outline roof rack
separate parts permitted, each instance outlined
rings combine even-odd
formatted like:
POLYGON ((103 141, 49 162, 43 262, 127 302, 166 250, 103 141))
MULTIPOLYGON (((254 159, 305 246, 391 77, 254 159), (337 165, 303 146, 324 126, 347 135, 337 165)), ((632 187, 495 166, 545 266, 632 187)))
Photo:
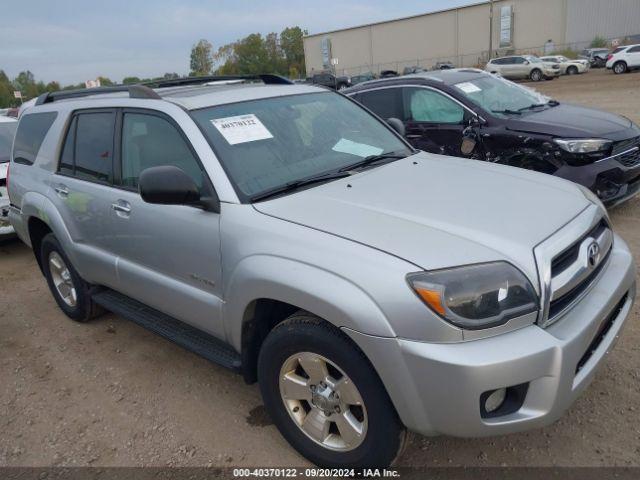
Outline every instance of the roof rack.
POLYGON ((238 80, 261 80, 264 84, 275 85, 291 85, 293 82, 281 76, 273 74, 261 74, 257 75, 231 75, 211 76, 189 77, 152 81, 142 84, 150 87, 159 88, 204 84, 217 81, 238 80))
POLYGON ((124 92, 128 92, 130 98, 147 99, 162 99, 157 93, 147 86, 143 85, 124 85, 122 86, 117 86, 103 87, 52 92, 48 92, 41 95, 37 98, 35 105, 40 105, 66 99, 78 98, 102 94, 106 94, 124 92))

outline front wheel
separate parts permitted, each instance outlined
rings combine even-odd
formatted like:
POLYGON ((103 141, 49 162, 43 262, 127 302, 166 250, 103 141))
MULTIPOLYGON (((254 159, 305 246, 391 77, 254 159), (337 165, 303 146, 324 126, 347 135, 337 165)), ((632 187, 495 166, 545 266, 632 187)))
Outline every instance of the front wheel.
POLYGON ((543 76, 543 74, 541 70, 535 69, 530 73, 530 79, 535 82, 538 82, 542 80, 543 76))
POLYGON ((385 468, 396 458, 404 442, 405 430, 378 376, 365 356, 336 328, 316 317, 306 313, 296 313, 273 329, 267 337, 260 351, 258 362, 258 377, 265 406, 281 433, 296 450, 316 465, 335 468, 385 468))
POLYGON ((579 73, 578 70, 579 69, 575 66, 569 66, 567 69, 566 73, 569 75, 575 75, 579 73))
POLYGON ((615 74, 622 74, 626 73, 627 69, 628 68, 626 63, 621 61, 614 64, 613 69, 613 70, 615 74))

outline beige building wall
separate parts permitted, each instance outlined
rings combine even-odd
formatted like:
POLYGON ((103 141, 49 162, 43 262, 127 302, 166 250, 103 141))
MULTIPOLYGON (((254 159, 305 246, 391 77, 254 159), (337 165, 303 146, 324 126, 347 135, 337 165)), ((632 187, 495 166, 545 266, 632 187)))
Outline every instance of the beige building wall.
MULTIPOLYGON (((323 69, 321 48, 322 38, 330 38, 333 57, 338 59, 337 72, 351 75, 367 71, 378 72, 385 69, 400 70, 406 66, 415 65, 430 67, 437 61, 451 61, 459 66, 475 66, 485 61, 489 48, 489 2, 470 6, 331 32, 316 34, 305 37, 304 43, 308 74, 323 69)), ((557 45, 565 44, 566 30, 567 0, 503 0, 494 2, 493 51, 499 49, 500 29, 500 10, 503 5, 512 5, 514 14, 513 23, 513 49, 531 49, 542 48, 549 38, 557 45)))

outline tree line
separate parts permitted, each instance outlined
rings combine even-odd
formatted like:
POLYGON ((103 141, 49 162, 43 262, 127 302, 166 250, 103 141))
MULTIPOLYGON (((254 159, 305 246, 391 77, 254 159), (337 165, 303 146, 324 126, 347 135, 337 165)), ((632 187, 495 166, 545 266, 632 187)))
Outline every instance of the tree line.
MULTIPOLYGON (((197 42, 192 48, 190 58, 190 76, 227 75, 273 73, 295 78, 302 77, 306 73, 303 43, 303 38, 307 31, 295 26, 286 28, 279 33, 272 32, 264 36, 259 33, 254 33, 234 42, 220 46, 216 51, 210 42, 204 39, 197 42)), ((86 88, 84 83, 62 86, 57 80, 46 83, 36 80, 33 73, 28 70, 20 72, 14 79, 10 79, 0 68, 0 108, 18 106, 21 100, 14 98, 14 91, 21 91, 24 100, 32 99, 43 93, 64 90, 86 88)), ((165 79, 173 79, 181 77, 178 73, 165 73, 162 77, 152 78, 142 78, 135 76, 127 76, 122 80, 122 84, 135 84, 165 79)), ((102 86, 111 86, 117 83, 106 77, 98 77, 102 86)))

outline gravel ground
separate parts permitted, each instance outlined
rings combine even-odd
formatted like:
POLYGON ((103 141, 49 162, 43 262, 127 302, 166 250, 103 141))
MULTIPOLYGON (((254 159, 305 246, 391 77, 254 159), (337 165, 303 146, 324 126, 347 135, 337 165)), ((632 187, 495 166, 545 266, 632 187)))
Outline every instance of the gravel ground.
MULTIPOLYGON (((307 464, 281 437, 264 412, 257 386, 246 386, 242 379, 112 314, 85 325, 68 321, 55 305, 30 251, 17 240, 0 245, 0 386, 0 466, 166 466, 303 466, 307 464)), ((560 421, 549 427, 521 434, 485 439, 424 438, 414 435, 399 462, 401 466, 601 466, 640 466, 640 335, 639 312, 637 305, 625 333, 590 387, 560 421)), ((640 123, 640 73, 617 76, 601 70, 578 77, 566 77, 534 86, 560 100, 586 104, 625 114, 640 123)), ((636 256, 640 259, 640 199, 635 199, 611 213, 617 231, 627 240, 636 256)))

